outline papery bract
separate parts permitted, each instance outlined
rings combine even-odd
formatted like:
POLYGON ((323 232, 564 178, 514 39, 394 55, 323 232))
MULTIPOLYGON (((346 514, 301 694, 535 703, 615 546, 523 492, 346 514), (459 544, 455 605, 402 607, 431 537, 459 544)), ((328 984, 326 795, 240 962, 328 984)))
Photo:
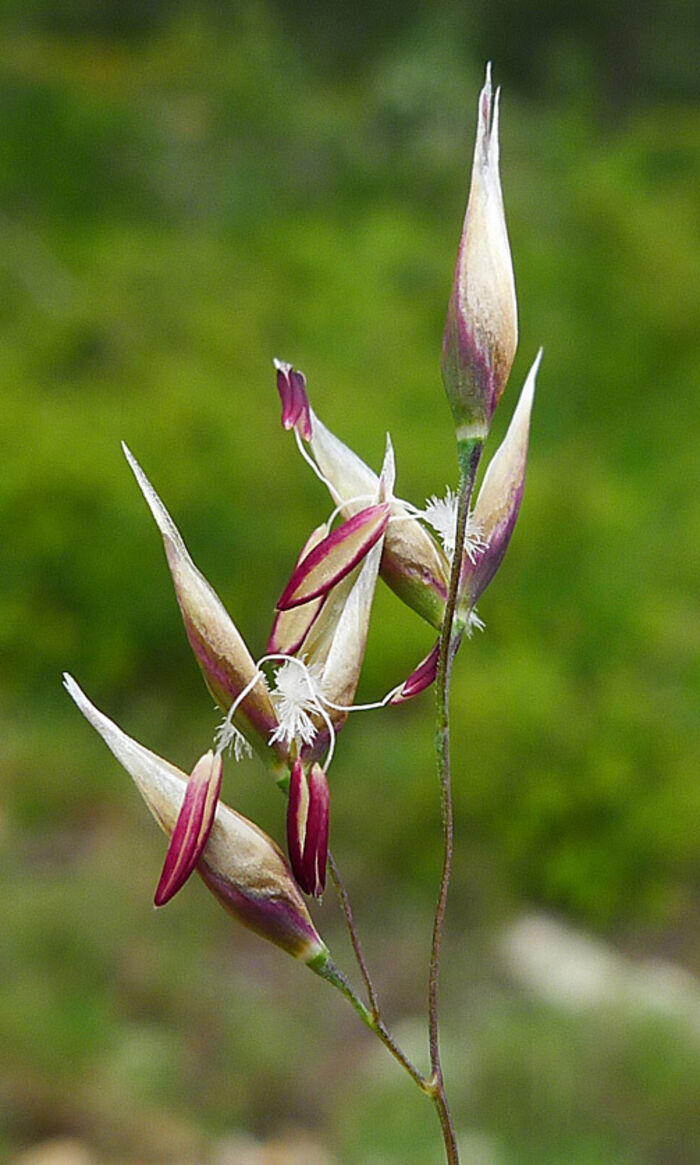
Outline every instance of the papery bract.
MULTIPOLYGON (((364 655, 374 594, 387 535, 391 527, 384 523, 383 533, 366 555, 360 566, 330 592, 320 613, 310 630, 304 645, 308 660, 322 667, 321 683, 328 705, 328 714, 336 734, 345 722, 356 691, 364 655)), ((386 499, 392 495, 395 477, 393 450, 388 440, 381 474, 377 480, 371 502, 386 515, 386 499)))
MULTIPOLYGON (((364 654, 372 605, 389 518, 389 505, 386 499, 393 491, 394 477, 393 450, 388 442, 381 476, 374 478, 368 506, 352 517, 334 533, 340 536, 334 542, 326 527, 318 527, 307 542, 283 596, 294 593, 300 579, 302 588, 317 570, 322 581, 326 572, 324 562, 330 545, 332 583, 324 594, 279 612, 273 626, 267 650, 293 657, 285 667, 293 668, 294 660, 302 661, 306 673, 305 686, 300 690, 301 708, 313 725, 313 739, 304 740, 302 751, 306 759, 319 759, 347 719, 356 690, 364 654), (362 546, 362 557, 357 561, 358 544, 362 546), (351 533, 349 539, 342 536, 347 527, 351 533), (312 571, 304 571, 310 562, 312 571)), ((277 694, 273 691, 277 714, 281 717, 281 707, 277 694)), ((285 683, 287 700, 294 695, 285 683)), ((294 680, 293 689, 299 692, 299 684, 294 680)), ((286 731, 283 721, 280 732, 286 731)))
MULTIPOLYGON (((225 711, 258 674, 258 669, 241 636, 217 595, 193 562, 181 536, 167 510, 133 455, 124 445, 125 454, 161 534, 187 636, 208 687, 217 704, 225 711)), ((264 677, 260 674, 236 712, 235 723, 252 745, 264 753, 268 749, 270 736, 279 725, 264 677)), ((279 742, 274 746, 280 760, 287 755, 279 742)))
POLYGON ((536 377, 542 354, 540 349, 529 372, 505 437, 488 465, 474 508, 474 517, 486 547, 471 558, 464 558, 460 583, 459 611, 471 610, 494 576, 503 559, 516 524, 524 489, 531 412, 534 396, 536 377))
MULTIPOLYGON (((322 595, 299 606, 276 612, 266 649, 267 653, 295 655, 302 646, 309 631, 323 606, 326 596, 322 595)), ((295 570, 309 554, 329 533, 328 523, 324 523, 315 529, 307 540, 297 560, 295 570)))

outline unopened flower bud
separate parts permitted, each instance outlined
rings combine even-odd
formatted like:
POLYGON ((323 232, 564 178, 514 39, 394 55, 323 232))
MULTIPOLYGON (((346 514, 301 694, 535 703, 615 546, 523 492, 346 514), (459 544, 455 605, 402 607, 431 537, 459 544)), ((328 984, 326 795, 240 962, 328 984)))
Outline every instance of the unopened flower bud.
POLYGON ((517 345, 517 309, 513 271, 505 218, 499 171, 498 117, 499 91, 492 100, 490 65, 488 65, 485 84, 480 94, 477 131, 469 196, 443 341, 442 369, 443 379, 455 421, 458 443, 485 439, 494 412, 506 385, 517 345))
MULTIPOLYGON (((279 847, 257 826, 219 801, 206 843, 197 862, 197 870, 205 883, 229 912, 244 925, 306 963, 322 963, 328 951, 315 928, 288 864, 279 847)), ((187 794, 188 778, 179 769, 131 739, 89 701, 72 677, 64 676, 64 683, 71 697, 133 779, 152 814, 167 834, 173 836, 182 817, 182 810, 187 794)), ((209 753, 199 764, 210 767, 203 784, 209 788, 212 771, 216 777, 215 760, 209 753)), ((197 832, 207 815, 195 813, 192 818, 197 832)))
POLYGON ((290 776, 287 821, 288 850, 291 864, 298 883, 305 893, 318 897, 322 895, 325 887, 329 826, 329 792, 326 774, 318 763, 313 763, 307 773, 301 760, 297 759, 293 764, 290 776))

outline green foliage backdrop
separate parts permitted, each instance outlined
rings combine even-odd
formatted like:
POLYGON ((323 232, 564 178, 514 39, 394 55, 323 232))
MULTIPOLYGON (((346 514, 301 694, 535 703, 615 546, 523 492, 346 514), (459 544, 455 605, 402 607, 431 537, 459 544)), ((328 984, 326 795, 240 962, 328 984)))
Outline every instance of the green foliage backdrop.
MULTIPOLYGON (((340 5, 318 32, 319 6, 242 4, 224 20, 216 5, 89 6, 5 4, 0 66, 0 365, 2 369, 0 540, 0 863, 4 908, 0 978, 0 1149, 68 1131, 86 1139, 98 1155, 144 1160, 193 1155, 235 1125, 264 1136, 290 1124, 318 1130, 344 1161, 432 1161, 434 1127, 336 1004, 279 954, 235 930, 194 885, 158 917, 148 910, 162 849, 126 779, 63 695, 59 680, 64 667, 135 737, 187 768, 204 748, 217 721, 185 642, 158 538, 118 447, 125 438, 164 497, 201 568, 219 591, 255 653, 263 649, 274 601, 303 539, 329 507, 279 423, 271 360, 276 355, 304 368, 318 414, 375 466, 389 428, 397 451, 400 492, 416 502, 454 482, 453 438, 439 380, 439 344, 466 192, 476 96, 487 52, 501 81, 503 177, 520 300, 521 338, 515 373, 491 436, 495 447, 537 346, 544 344, 525 501, 509 557, 480 607, 488 629, 461 652, 454 687, 458 852, 448 965, 459 1122, 494 1134, 505 1162, 689 1162, 697 1046, 621 1019, 594 1039, 579 1020, 533 1014, 527 1001, 496 987, 489 941, 514 913, 535 906, 597 931, 632 953, 671 954, 697 972, 698 948, 698 393, 698 119, 678 2, 650 49, 660 19, 642 11, 601 25, 593 2, 555 20, 547 5, 447 6, 391 6, 350 35, 340 5), (531 14, 529 39, 504 41, 494 25, 531 14), (600 1084, 585 1096, 572 1082, 588 1062, 600 1084), (347 1047, 358 1059, 353 1103, 344 1076, 347 1047), (556 1045, 568 1068, 541 1067, 556 1045), (621 37, 627 46, 618 78, 612 50, 621 37), (649 1091, 657 1120, 645 1122, 649 1091)), ((348 725, 333 772, 333 841, 399 1019, 422 1008, 423 956, 438 865, 437 800, 430 749, 430 696, 404 708, 348 725)), ((377 602, 361 696, 389 689, 429 648, 430 632, 383 593, 377 602)), ((226 797, 281 837, 283 804, 254 764, 228 769, 226 797)), ((332 903, 325 902, 320 922, 343 948, 332 903)))

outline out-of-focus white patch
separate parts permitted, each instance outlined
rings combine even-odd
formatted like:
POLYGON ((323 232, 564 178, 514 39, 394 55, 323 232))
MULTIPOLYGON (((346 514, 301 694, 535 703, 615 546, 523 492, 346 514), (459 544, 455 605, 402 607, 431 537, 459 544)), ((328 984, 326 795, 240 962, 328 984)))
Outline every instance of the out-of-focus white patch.
POLYGON ((578 1011, 594 1007, 621 1006, 640 1011, 667 1015, 682 1022, 700 1039, 700 982, 689 972, 665 960, 647 959, 636 961, 617 952, 600 940, 542 915, 530 915, 520 919, 503 932, 501 949, 511 975, 526 989, 552 1005, 578 1011))

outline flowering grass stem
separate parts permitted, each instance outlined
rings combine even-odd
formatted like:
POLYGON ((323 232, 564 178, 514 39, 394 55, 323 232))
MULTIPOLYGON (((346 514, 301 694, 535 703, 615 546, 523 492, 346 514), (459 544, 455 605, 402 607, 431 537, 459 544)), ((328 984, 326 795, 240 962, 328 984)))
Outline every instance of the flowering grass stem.
POLYGON ((450 766, 450 735, 449 704, 452 662, 464 628, 455 625, 455 614, 458 597, 461 567, 470 505, 476 473, 482 449, 482 442, 476 439, 461 442, 459 446, 460 478, 455 536, 455 551, 453 556, 449 590, 439 643, 439 652, 436 682, 436 761, 440 790, 443 837, 443 867, 434 921, 429 976, 428 1018, 431 1071, 431 1090, 442 1128, 448 1165, 458 1164, 458 1151, 443 1081, 439 1041, 439 974, 444 920, 452 867, 454 829, 450 766))
POLYGON ((362 1020, 378 1037, 419 1087, 434 1102, 443 1135, 447 1165, 459 1165, 459 1154, 442 1072, 439 1039, 439 979, 443 929, 452 867, 454 836, 453 807, 451 790, 449 702, 453 659, 465 628, 455 617, 458 599, 462 559, 466 543, 470 505, 483 442, 477 439, 460 442, 458 446, 460 473, 453 556, 449 589, 440 637, 436 685, 436 760, 440 791, 444 851, 442 872, 433 928, 429 974, 428 1018, 431 1074, 426 1077, 414 1066, 394 1039, 382 1020, 377 995, 363 954, 348 895, 334 859, 329 854, 329 865, 356 958, 367 992, 369 1008, 362 1002, 330 958, 325 957, 311 965, 313 970, 339 990, 347 998, 362 1020))

